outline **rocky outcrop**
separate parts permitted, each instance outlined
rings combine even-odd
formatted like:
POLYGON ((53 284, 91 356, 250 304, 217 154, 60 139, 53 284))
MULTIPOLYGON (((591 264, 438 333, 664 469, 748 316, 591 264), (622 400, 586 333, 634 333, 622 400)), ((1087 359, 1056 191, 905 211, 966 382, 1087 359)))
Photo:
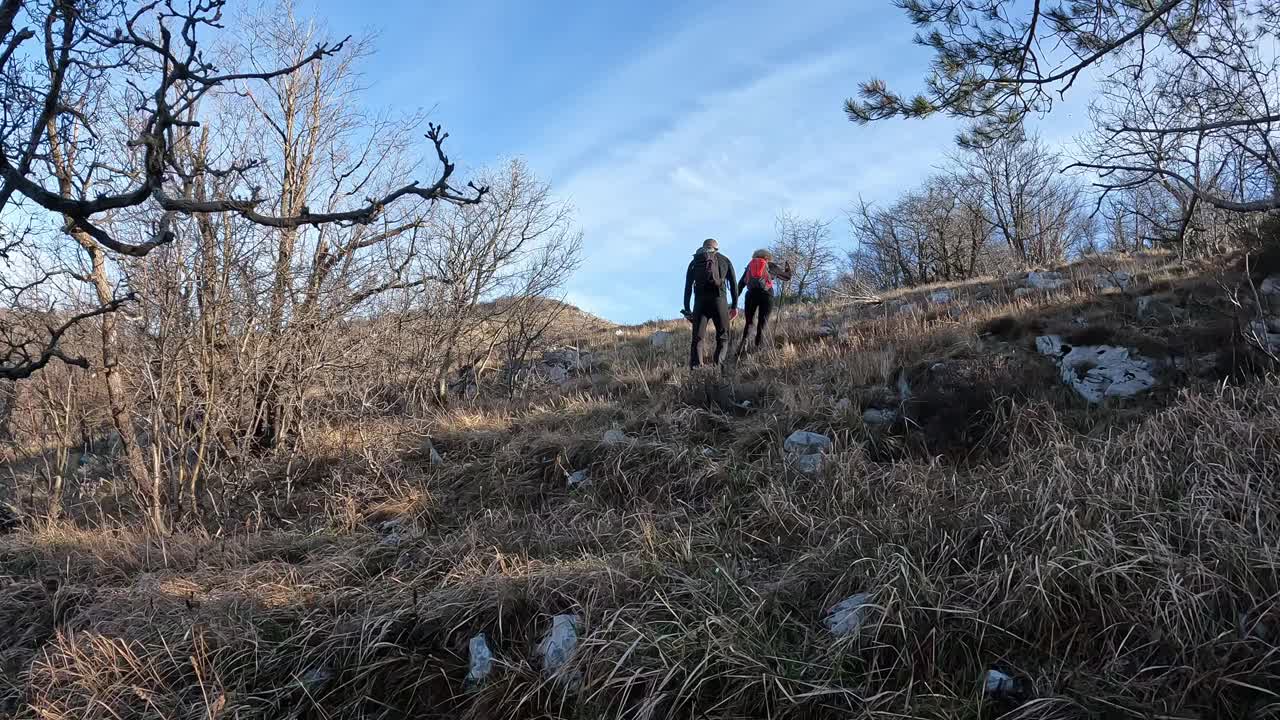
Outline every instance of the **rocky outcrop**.
POLYGON ((1149 390, 1157 384, 1154 374, 1156 363, 1131 349, 1117 346, 1105 345, 1073 346, 1064 342, 1060 336, 1050 335, 1037 338, 1036 347, 1039 352, 1054 359, 1059 367, 1062 381, 1091 403, 1100 403, 1109 398, 1128 398, 1149 390))
POLYGON ((1034 290, 1045 291, 1058 290, 1067 287, 1070 283, 1070 279, 1061 273, 1055 272, 1029 272, 1026 278, 1026 286, 1034 290))
POLYGON ((1094 277, 1094 285, 1099 289, 1117 289, 1123 291, 1128 289, 1132 282, 1132 277, 1129 273, 1122 271, 1098 272, 1094 277))

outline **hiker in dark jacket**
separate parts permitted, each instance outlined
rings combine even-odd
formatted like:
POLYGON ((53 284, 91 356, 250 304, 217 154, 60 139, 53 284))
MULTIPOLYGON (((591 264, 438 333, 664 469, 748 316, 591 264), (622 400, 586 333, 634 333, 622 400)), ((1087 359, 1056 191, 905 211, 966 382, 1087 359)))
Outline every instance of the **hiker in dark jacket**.
POLYGON ((714 326, 716 334, 715 364, 720 364, 729 345, 730 318, 736 317, 739 289, 736 282, 734 268, 728 258, 719 254, 717 240, 707 239, 695 254, 688 267, 685 281, 683 314, 693 323, 693 334, 690 352, 690 367, 698 367, 701 363, 701 345, 703 332, 708 319, 714 326), (729 289, 730 300, 726 303, 725 290, 726 282, 729 289), (691 295, 693 299, 692 310, 690 306, 691 295))
POLYGON ((738 352, 739 356, 746 353, 751 339, 753 321, 757 324, 753 349, 759 349, 763 341, 767 324, 773 308, 773 277, 786 281, 791 278, 790 267, 781 267, 773 261, 773 255, 767 250, 761 249, 754 253, 739 283, 739 287, 745 295, 745 325, 742 341, 738 352))

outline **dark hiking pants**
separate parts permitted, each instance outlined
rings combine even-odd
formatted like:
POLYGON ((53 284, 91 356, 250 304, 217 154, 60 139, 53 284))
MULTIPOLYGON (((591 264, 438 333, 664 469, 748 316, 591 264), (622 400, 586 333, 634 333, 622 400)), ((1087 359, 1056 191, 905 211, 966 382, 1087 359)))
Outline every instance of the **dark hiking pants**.
POLYGON ((730 324, 729 311, 726 299, 722 293, 714 296, 696 296, 692 313, 693 333, 690 352, 690 367, 697 367, 701 365, 701 344, 707 321, 710 320, 715 329, 716 344, 714 361, 717 365, 721 363, 728 345, 730 324))
POLYGON ((754 349, 758 349, 764 339, 767 324, 772 311, 773 301, 773 294, 767 290, 749 289, 745 297, 745 325, 741 347, 741 352, 745 352, 751 339, 753 322, 755 323, 755 332, 754 349))

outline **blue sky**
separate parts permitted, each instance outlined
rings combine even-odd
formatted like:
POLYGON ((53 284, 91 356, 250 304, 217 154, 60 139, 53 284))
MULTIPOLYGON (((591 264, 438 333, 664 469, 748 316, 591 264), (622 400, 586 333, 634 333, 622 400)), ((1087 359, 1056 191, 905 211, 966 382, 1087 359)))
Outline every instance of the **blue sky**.
MULTIPOLYGON (((774 217, 782 211, 834 220, 833 237, 841 247, 849 245, 843 214, 858 196, 884 201, 919 181, 952 147, 958 124, 948 118, 857 126, 845 118, 841 104, 863 79, 876 75, 905 90, 916 88, 929 62, 928 52, 911 44, 912 29, 901 12, 886 1, 615 3, 557 1, 430 3, 406 0, 303 0, 299 14, 316 14, 335 33, 377 33, 376 51, 366 67, 371 103, 405 110, 426 109, 451 132, 450 151, 464 171, 518 155, 576 207, 585 242, 584 267, 567 287, 567 301, 614 321, 630 323, 677 315, 686 260, 704 237, 716 237, 737 266, 773 236, 774 217)), ((1052 143, 1067 141, 1086 127, 1082 92, 1042 124, 1039 131, 1052 143)))

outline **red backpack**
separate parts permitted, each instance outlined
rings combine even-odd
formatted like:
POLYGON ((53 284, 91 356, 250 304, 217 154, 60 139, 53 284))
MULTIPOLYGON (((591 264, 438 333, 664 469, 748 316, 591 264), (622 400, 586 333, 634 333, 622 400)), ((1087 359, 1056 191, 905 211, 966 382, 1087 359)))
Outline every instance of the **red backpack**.
POLYGON ((747 283, 748 289, 754 289, 766 291, 772 291, 773 286, 772 279, 769 274, 768 261, 763 258, 754 258, 750 262, 747 268, 747 283))

